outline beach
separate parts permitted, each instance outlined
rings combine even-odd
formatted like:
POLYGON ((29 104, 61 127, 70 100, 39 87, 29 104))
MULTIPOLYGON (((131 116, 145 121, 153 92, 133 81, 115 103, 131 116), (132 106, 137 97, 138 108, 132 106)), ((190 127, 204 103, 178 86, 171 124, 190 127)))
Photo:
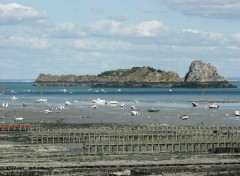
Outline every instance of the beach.
POLYGON ((75 104, 69 105, 64 107, 64 109, 55 109, 58 107, 50 106, 47 104, 32 104, 24 107, 21 105, 10 105, 6 108, 1 107, 1 116, 0 123, 14 123, 15 117, 23 117, 22 123, 71 123, 75 124, 94 123, 115 123, 132 124, 155 124, 180 125, 190 125, 197 126, 201 125, 208 126, 232 126, 234 127, 239 125, 239 118, 234 115, 234 110, 230 109, 222 109, 222 106, 218 109, 209 109, 205 103, 205 107, 199 107, 193 108, 189 102, 189 108, 180 108, 177 104, 173 104, 172 107, 164 107, 162 108, 157 106, 141 107, 141 102, 135 105, 135 106, 140 114, 136 116, 130 114, 131 111, 130 106, 120 107, 120 105, 97 105, 97 109, 92 109, 93 103, 89 103, 89 105, 83 107, 75 104), (189 116, 189 119, 185 120, 180 119, 178 115, 182 115, 185 114, 189 116), (149 107, 161 110, 158 112, 148 112, 149 107), (52 108, 52 112, 46 113, 45 110, 50 109, 52 108))

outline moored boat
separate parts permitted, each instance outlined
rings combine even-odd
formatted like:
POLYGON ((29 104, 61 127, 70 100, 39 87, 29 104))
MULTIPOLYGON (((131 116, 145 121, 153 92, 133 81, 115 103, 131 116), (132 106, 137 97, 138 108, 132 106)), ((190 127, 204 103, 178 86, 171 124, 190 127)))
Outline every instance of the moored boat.
POLYGON ((147 110, 150 112, 159 112, 160 110, 159 109, 152 108, 147 110))
POLYGON ((2 107, 8 107, 8 102, 3 102, 2 105, 2 107))
POLYGON ((240 111, 235 111, 234 115, 235 113, 235 116, 240 116, 240 111))
POLYGON ((106 100, 105 100, 98 98, 96 100, 92 100, 93 103, 106 104, 106 100))
POLYGON ((134 116, 136 115, 140 115, 140 113, 138 111, 134 110, 132 110, 130 114, 134 116))
POLYGON ((12 100, 16 100, 19 99, 15 96, 12 96, 11 98, 12 100))
POLYGON ((15 121, 19 121, 23 120, 23 117, 17 117, 16 116, 15 121))
POLYGON ((198 105, 198 103, 196 102, 192 102, 192 106, 195 107, 199 106, 198 105))
POLYGON ((115 105, 119 103, 116 101, 107 101, 106 104, 115 105))
POLYGON ((183 120, 186 120, 190 117, 187 115, 178 115, 179 118, 183 120))
POLYGON ((71 103, 70 101, 65 101, 65 105, 67 106, 72 104, 71 103))
POLYGON ((35 100, 34 103, 46 103, 48 100, 44 98, 42 98, 35 100))
POLYGON ((214 108, 212 109, 216 108, 214 109, 219 108, 219 105, 216 103, 211 103, 213 104, 209 105, 209 108, 214 108))
POLYGON ((49 113, 52 112, 52 108, 51 108, 44 110, 45 113, 49 113))

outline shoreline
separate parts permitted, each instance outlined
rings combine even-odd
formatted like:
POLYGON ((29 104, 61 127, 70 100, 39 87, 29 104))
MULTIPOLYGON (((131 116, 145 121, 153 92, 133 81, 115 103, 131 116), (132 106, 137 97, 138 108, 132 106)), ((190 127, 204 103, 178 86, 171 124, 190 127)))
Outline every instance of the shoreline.
POLYGON ((234 111, 231 107, 231 104, 224 105, 230 108, 226 109, 207 109, 206 104, 196 108, 191 108, 191 104, 182 106, 184 105, 173 104, 171 108, 168 105, 164 106, 141 106, 137 104, 136 105, 140 114, 136 116, 130 115, 130 105, 122 108, 118 105, 113 106, 107 105, 97 105, 97 109, 92 109, 93 104, 89 104, 84 106, 74 105, 66 106, 64 110, 60 110, 55 108, 55 106, 47 104, 33 104, 23 107, 20 105, 11 105, 7 108, 1 108, 0 119, 0 124, 9 123, 14 123, 16 117, 23 117, 23 120, 16 122, 21 123, 55 123, 78 124, 125 124, 159 124, 191 126, 220 126, 218 127, 225 126, 236 127, 240 126, 240 118, 234 115, 234 111), (178 116, 182 114, 185 114, 189 116, 189 120, 181 120, 178 116), (147 112, 151 108, 160 109, 160 112, 147 112), (44 111, 49 108, 53 108, 52 112, 46 113, 44 111))
MULTIPOLYGON (((229 82, 224 81, 224 82, 219 81, 217 82, 183 82, 185 81, 179 82, 166 82, 147 82, 127 81, 100 81, 94 80, 96 81, 91 81, 73 82, 65 81, 64 84, 65 87, 82 87, 103 88, 236 88, 238 87, 234 85, 229 82)), ((59 86, 57 87, 63 86, 63 82, 57 82, 45 81, 47 82, 41 81, 35 81, 34 83, 33 81, 33 86, 39 87, 40 86, 55 86, 53 87, 59 86)))

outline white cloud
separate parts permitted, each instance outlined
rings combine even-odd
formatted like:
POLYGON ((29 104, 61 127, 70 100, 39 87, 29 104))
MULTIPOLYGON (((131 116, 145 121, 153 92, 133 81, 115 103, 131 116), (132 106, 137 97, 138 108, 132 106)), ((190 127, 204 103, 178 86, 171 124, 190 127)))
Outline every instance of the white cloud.
POLYGON ((93 40, 79 39, 74 42, 73 45, 76 48, 82 49, 95 50, 100 50, 115 51, 126 50, 130 50, 137 49, 137 46, 134 45, 128 42, 112 40, 102 41, 93 40))
POLYGON ((0 38, 0 46, 4 47, 13 48, 20 48, 37 49, 44 49, 48 47, 49 46, 48 41, 47 39, 43 39, 33 38, 27 39, 22 37, 12 36, 7 36, 9 37, 4 37, 0 38))
POLYGON ((235 34, 231 35, 231 37, 232 39, 240 42, 240 33, 235 34))
POLYGON ((136 25, 125 25, 122 23, 118 21, 110 20, 101 20, 90 24, 86 26, 85 31, 87 33, 91 35, 92 34, 100 35, 115 36, 122 36, 141 37, 152 37, 160 35, 158 34, 162 35, 162 33, 168 32, 169 28, 159 21, 158 20, 146 21, 136 25))
POLYGON ((100 20, 95 22, 94 22, 86 26, 86 32, 94 34, 107 35, 118 35, 121 30, 122 24, 120 22, 112 20, 100 20))
POLYGON ((202 31, 194 29, 183 29, 182 32, 183 36, 182 41, 186 41, 187 42, 191 45, 213 45, 213 44, 217 46, 226 44, 229 40, 225 35, 219 33, 207 32, 202 31))
POLYGON ((0 2, 0 24, 11 25, 11 24, 28 23, 44 23, 47 21, 46 17, 47 17, 45 13, 38 12, 38 11, 30 7, 23 6, 19 4, 15 3, 5 4, 1 4, 0 2))
POLYGON ((206 0, 159 0, 161 3, 166 4, 172 8, 186 15, 198 16, 210 18, 239 18, 240 16, 240 1, 238 0, 210 0, 212 1, 206 0))
POLYGON ((154 20, 155 21, 150 21, 144 22, 138 25, 137 25, 136 29, 137 28, 138 33, 140 36, 149 37, 157 36, 159 33, 168 31, 168 28, 161 23, 160 21, 154 20))

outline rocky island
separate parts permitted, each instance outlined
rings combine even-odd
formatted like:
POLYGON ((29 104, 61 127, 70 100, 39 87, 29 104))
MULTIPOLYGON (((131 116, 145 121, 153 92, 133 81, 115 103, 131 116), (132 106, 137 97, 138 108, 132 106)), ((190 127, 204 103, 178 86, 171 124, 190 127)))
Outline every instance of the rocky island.
POLYGON ((177 73, 170 71, 164 71, 159 69, 155 69, 150 67, 134 67, 130 69, 122 69, 106 71, 98 75, 83 75, 79 76, 73 75, 62 75, 40 74, 35 81, 34 86, 77 86, 100 87, 109 87, 144 88, 162 88, 166 87, 177 88, 205 88, 203 87, 212 88, 233 88, 234 86, 229 83, 225 78, 219 75, 216 68, 210 64, 203 63, 202 61, 196 60, 191 63, 191 64, 185 78, 181 78, 177 73))

